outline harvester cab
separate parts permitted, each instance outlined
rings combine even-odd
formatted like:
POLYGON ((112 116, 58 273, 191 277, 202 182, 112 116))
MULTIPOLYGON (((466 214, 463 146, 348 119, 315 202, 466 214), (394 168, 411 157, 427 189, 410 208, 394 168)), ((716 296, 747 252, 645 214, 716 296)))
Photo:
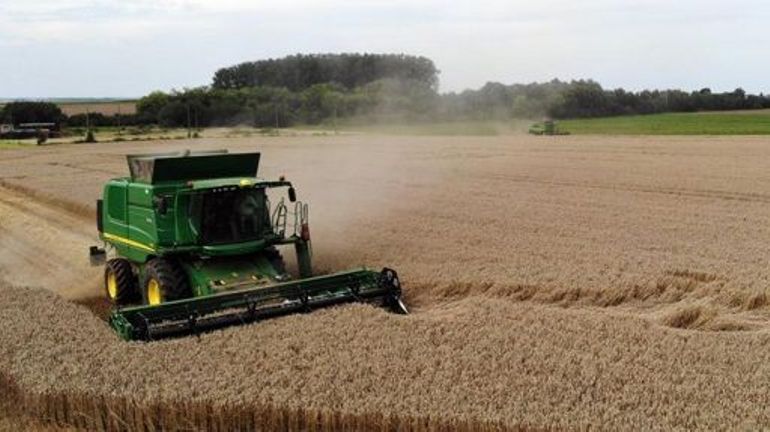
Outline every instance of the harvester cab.
POLYGON ((97 201, 97 228, 106 248, 90 247, 91 263, 104 263, 105 293, 114 306, 109 322, 122 338, 145 340, 190 333, 348 302, 366 302, 378 304, 398 313, 408 313, 401 300, 401 286, 396 272, 386 268, 378 273, 364 268, 319 276, 313 274, 308 205, 299 201, 293 185, 284 178, 265 180, 257 177, 260 153, 229 154, 225 151, 200 153, 128 155, 129 177, 112 179, 104 186, 103 197, 97 201), (285 245, 296 254, 297 279, 288 272, 281 251, 285 245), (274 205, 270 199, 283 192, 274 205))

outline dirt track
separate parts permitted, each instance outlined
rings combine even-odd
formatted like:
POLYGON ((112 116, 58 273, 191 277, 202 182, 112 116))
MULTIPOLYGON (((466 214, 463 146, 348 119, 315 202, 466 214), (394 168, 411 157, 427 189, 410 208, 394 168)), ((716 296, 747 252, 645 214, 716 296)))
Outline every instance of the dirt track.
POLYGON ((29 199, 23 192, 0 186, 0 279, 15 285, 23 285, 34 284, 49 288, 70 299, 75 299, 94 294, 97 289, 99 270, 84 266, 84 258, 83 245, 93 241, 93 229, 84 222, 84 218, 48 204, 29 199))
MULTIPOLYGON (((7 292, 0 304, 0 324, 9 330, 0 339, 0 367, 27 396, 54 391, 129 399, 134 408, 181 398, 233 407, 302 407, 347 414, 344 425, 373 426, 377 411, 419 429, 430 424, 547 427, 660 428, 770 426, 768 371, 770 310, 767 300, 767 246, 770 242, 770 180, 767 176, 770 142, 762 138, 592 138, 588 137, 418 138, 311 138, 229 140, 224 143, 233 150, 260 149, 266 177, 285 173, 310 203, 317 266, 336 270, 361 264, 394 266, 402 273, 415 314, 404 319, 361 307, 342 308, 184 340, 147 345, 120 343, 89 310, 58 299, 45 291, 10 288, 14 285, 39 286, 78 300, 100 295, 99 273, 86 265, 86 247, 93 241, 92 204, 104 179, 126 172, 121 154, 170 148, 168 143, 55 147, 0 153, 0 272, 7 292)), ((217 142, 193 141, 198 148, 217 148, 217 142)))

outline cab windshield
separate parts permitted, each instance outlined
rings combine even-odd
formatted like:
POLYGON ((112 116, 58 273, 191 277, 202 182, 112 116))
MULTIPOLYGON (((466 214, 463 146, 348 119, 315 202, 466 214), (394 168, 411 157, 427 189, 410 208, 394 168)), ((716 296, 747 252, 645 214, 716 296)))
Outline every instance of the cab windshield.
POLYGON ((221 191, 214 191, 195 195, 191 202, 192 214, 200 214, 200 228, 199 232, 201 243, 206 244, 213 244, 236 243, 261 239, 272 232, 270 221, 269 210, 265 190, 261 188, 252 188, 221 191))

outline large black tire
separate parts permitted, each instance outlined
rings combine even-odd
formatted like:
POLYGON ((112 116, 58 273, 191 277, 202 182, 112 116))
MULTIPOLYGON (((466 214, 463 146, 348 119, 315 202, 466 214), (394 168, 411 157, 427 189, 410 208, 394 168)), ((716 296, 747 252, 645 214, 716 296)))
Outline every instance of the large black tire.
POLYGON ((172 260, 161 258, 154 258, 146 264, 142 286, 142 291, 143 299, 145 304, 156 304, 190 297, 191 293, 189 282, 187 276, 181 266, 172 260), (152 286, 153 280, 157 285, 158 292, 153 292, 152 286))
POLYGON ((132 303, 138 301, 139 297, 139 293, 137 287, 137 279, 134 274, 131 265, 127 260, 120 258, 116 258, 108 261, 105 266, 104 279, 105 292, 108 299, 113 305, 120 306, 132 303))

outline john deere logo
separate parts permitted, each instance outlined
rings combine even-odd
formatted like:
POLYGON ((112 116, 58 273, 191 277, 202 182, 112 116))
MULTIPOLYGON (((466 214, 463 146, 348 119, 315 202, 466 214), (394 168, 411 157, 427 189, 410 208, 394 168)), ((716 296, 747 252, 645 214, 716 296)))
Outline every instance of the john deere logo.
POLYGON ((247 179, 242 179, 240 182, 240 186, 242 187, 251 186, 252 184, 251 180, 247 179))

